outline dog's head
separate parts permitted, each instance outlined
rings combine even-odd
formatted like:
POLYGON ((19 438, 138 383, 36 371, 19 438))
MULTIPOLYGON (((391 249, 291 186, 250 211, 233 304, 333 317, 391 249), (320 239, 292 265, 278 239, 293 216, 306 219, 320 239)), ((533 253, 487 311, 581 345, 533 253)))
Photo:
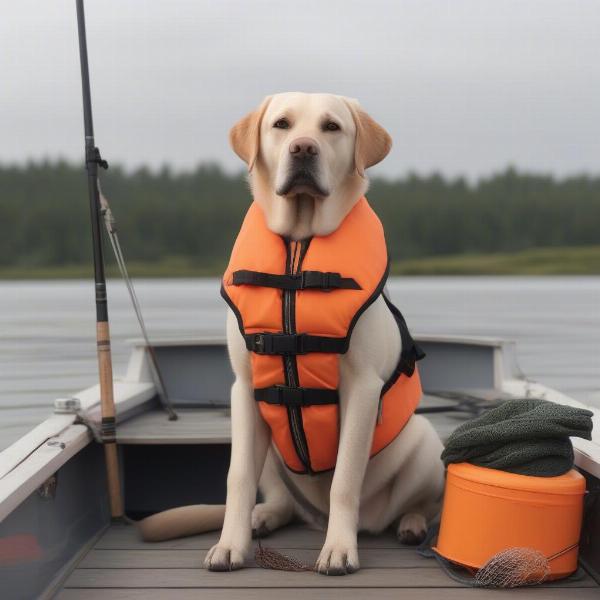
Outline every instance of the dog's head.
POLYGON ((391 139, 387 132, 362 110, 355 100, 330 94, 283 93, 267 97, 258 108, 234 125, 229 135, 233 149, 248 165, 249 177, 254 199, 263 207, 269 228, 279 234, 299 239, 315 235, 326 235, 335 230, 355 203, 365 192, 368 185, 364 170, 385 158, 391 148, 391 139))

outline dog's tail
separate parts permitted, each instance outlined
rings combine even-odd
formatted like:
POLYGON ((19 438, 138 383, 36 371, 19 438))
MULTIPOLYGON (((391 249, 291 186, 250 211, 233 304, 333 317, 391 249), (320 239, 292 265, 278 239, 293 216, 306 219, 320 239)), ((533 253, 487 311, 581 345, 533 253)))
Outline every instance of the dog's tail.
POLYGON ((168 510, 152 515, 136 523, 136 526, 144 541, 155 542, 183 537, 220 529, 223 525, 225 510, 225 505, 189 505, 168 510))

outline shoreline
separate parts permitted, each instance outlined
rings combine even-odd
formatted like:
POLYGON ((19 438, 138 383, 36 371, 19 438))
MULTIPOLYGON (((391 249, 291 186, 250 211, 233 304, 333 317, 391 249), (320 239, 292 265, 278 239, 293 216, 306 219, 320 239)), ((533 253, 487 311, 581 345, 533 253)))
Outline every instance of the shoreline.
MULTIPOLYGON (((529 249, 513 253, 443 255, 426 257, 392 262, 390 271, 390 275, 433 276, 511 276, 600 275, 600 246, 579 246, 577 247, 550 247, 529 249)), ((155 262, 132 261, 127 264, 130 276, 140 278, 180 278, 219 277, 225 269, 226 264, 201 265, 186 257, 171 257, 155 262)), ((61 265, 63 266, 33 267, 18 266, 12 267, 0 267, 0 280, 11 280, 84 279, 92 276, 92 265, 61 265)), ((110 260, 106 268, 107 277, 114 278, 121 277, 117 268, 110 260)))

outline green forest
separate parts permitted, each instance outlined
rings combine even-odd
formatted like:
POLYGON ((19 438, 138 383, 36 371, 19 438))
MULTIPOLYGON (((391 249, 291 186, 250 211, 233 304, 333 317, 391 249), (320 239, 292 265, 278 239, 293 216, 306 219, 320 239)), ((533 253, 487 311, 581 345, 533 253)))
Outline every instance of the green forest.
MULTIPOLYGON (((384 223, 394 272, 413 274, 501 274, 600 273, 600 178, 584 175, 562 178, 524 173, 511 168, 472 183, 462 178, 449 179, 438 175, 411 174, 395 179, 374 177, 367 196, 384 223)), ((224 266, 250 197, 244 174, 229 174, 216 165, 201 165, 193 171, 178 174, 165 167, 157 171, 142 169, 130 172, 116 166, 102 173, 102 186, 116 218, 121 242, 132 273, 141 276, 189 276, 218 274, 224 266)), ((75 277, 89 275, 91 256, 89 216, 85 171, 82 166, 60 162, 45 162, 16 166, 0 166, 0 277, 75 277)), ((110 250, 105 246, 110 275, 115 272, 110 250)))

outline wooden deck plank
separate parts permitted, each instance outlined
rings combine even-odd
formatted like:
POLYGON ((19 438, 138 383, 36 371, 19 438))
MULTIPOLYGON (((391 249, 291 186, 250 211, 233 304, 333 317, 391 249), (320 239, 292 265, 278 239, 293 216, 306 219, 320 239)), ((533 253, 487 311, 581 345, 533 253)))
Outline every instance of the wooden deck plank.
MULTIPOLYGON (((79 589, 74 588, 64 590, 57 596, 57 600, 220 600, 301 600, 306 600, 307 592, 302 589, 284 589, 280 588, 264 589, 203 589, 200 594, 197 589, 165 588, 158 589, 134 588, 91 589, 87 588, 79 589)), ((443 593, 444 600, 508 600, 508 596, 521 600, 571 600, 574 590, 547 588, 523 588, 509 591, 503 590, 485 590, 469 588, 451 588, 433 592, 430 588, 415 589, 377 588, 343 589, 344 600, 363 600, 372 598, 378 600, 431 600, 443 593)), ((333 588, 318 588, 312 592, 321 600, 339 600, 341 590, 333 588)), ((598 600, 598 589, 577 589, 576 594, 577 600, 598 600)))
MULTIPOLYGON (((163 550, 145 550, 93 550, 79 563, 78 568, 83 569, 104 569, 159 568, 165 569, 174 568, 198 568, 202 566, 206 550, 183 549, 163 550)), ((404 548, 394 549, 362 549, 360 553, 361 568, 405 568, 432 567, 431 560, 421 556, 414 549, 404 548)), ((302 561, 306 564, 313 564, 318 555, 319 549, 280 548, 280 551, 302 561)), ((249 560, 248 567, 256 566, 253 560, 249 560)))
MULTIPOLYGON (((199 550, 208 549, 218 541, 220 534, 219 530, 197 536, 155 543, 148 543, 141 540, 134 526, 112 526, 97 543, 96 548, 104 550, 109 549, 119 550, 150 549, 195 549, 199 550)), ((304 526, 292 526, 277 531, 264 540, 264 544, 274 548, 292 548, 321 549, 325 538, 325 532, 311 530, 304 526)), ((402 547, 391 531, 378 536, 359 535, 359 548, 384 548, 397 549, 402 547)))
MULTIPOLYGON (((341 577, 330 577, 310 572, 285 572, 255 568, 248 568, 226 573, 212 572, 202 568, 186 569, 76 569, 65 583, 65 588, 104 588, 108 587, 121 588, 209 588, 221 587, 234 588, 268 588, 272 587, 289 588, 411 588, 419 587, 438 588, 463 587, 461 584, 448 577, 438 566, 417 568, 385 569, 380 568, 362 569, 351 576, 341 577)), ((567 580, 549 584, 553 587, 586 588, 598 586, 587 574, 581 580, 573 581, 567 580)))
MULTIPOLYGON (((378 600, 424 600, 443 593, 445 600, 486 600, 507 591, 481 590, 464 587, 447 576, 432 559, 426 559, 417 554, 414 548, 400 546, 392 533, 376 536, 360 536, 361 571, 346 577, 329 577, 307 572, 283 572, 256 568, 250 560, 248 568, 230 573, 213 573, 201 568, 205 552, 218 538, 218 532, 155 544, 144 543, 137 536, 136 528, 116 524, 110 528, 67 580, 58 598, 62 600, 155 600, 166 598, 170 600, 195 600, 200 597, 204 600, 255 600, 304 599, 308 590, 326 600, 343 593, 347 600, 374 598, 378 600)), ((323 532, 310 530, 302 526, 293 526, 277 531, 263 543, 310 563, 315 559, 323 541, 323 532)), ((526 600, 569 600, 576 592, 578 600, 586 600, 599 597, 597 583, 587 574, 579 581, 553 582, 538 588, 526 588, 510 591, 526 600)))
POLYGON ((222 408, 218 409, 178 409, 179 420, 169 421, 162 410, 151 410, 119 425, 117 429, 117 443, 122 444, 219 444, 230 443, 231 435, 230 415, 228 409, 222 408))

